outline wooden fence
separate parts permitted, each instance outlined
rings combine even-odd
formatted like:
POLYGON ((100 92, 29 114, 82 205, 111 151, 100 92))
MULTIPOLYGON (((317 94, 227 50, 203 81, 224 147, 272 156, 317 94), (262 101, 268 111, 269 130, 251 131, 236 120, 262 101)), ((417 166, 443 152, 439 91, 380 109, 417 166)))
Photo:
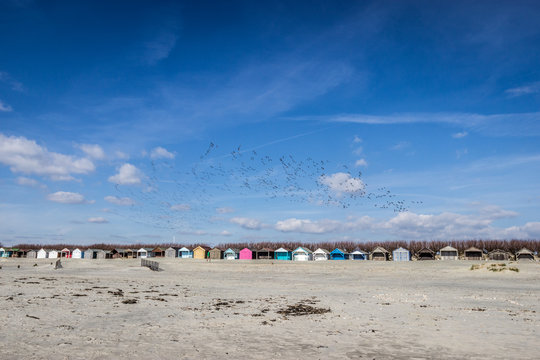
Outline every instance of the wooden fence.
POLYGON ((141 259, 141 266, 143 267, 147 267, 154 271, 159 271, 159 263, 155 261, 145 260, 147 259, 141 259))

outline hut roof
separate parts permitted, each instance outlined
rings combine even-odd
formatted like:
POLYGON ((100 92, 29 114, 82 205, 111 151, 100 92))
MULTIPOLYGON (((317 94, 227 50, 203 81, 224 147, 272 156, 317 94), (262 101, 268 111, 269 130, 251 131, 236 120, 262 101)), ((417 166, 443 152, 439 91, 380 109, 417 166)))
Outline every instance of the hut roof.
POLYGON ((351 254, 358 254, 367 255, 367 253, 366 252, 359 249, 355 249, 351 254))
POLYGON ((281 248, 278 249, 273 252, 291 252, 291 250, 286 248, 281 247, 281 248))
POLYGON ((180 251, 192 251, 192 249, 187 247, 183 247, 178 250, 180 251))
POLYGON ((215 247, 216 248, 212 248, 212 249, 208 251, 213 251, 214 252, 218 251, 223 252, 223 250, 219 248, 215 247))
POLYGON ((211 249, 211 248, 207 246, 200 245, 196 247, 193 250, 200 248, 206 251, 212 250, 211 249))
POLYGON ((427 253, 432 254, 436 253, 434 251, 428 248, 422 248, 422 249, 418 251, 418 254, 423 253, 427 253))
POLYGON ((259 249, 256 251, 261 252, 274 252, 274 249, 268 248, 266 247, 264 248, 259 249))
POLYGON ((303 247, 299 247, 292 252, 298 252, 302 251, 307 253, 309 254, 314 253, 311 250, 303 247))
POLYGON ((240 250, 236 248, 227 248, 229 249, 225 250, 225 252, 230 253, 228 252, 239 253, 240 250))
POLYGON ((473 246, 469 248, 464 251, 465 252, 481 252, 483 251, 479 249, 473 246))
POLYGON ((373 253, 377 252, 390 253, 387 250, 382 247, 377 247, 371 252, 373 253))
POLYGON ((394 250, 392 251, 397 252, 410 252, 410 251, 402 247, 400 247, 394 250))
POLYGON ((523 254, 529 254, 534 255, 534 253, 530 250, 526 248, 523 248, 516 252, 516 255, 523 254))
POLYGON ((449 246, 447 246, 439 250, 442 251, 453 251, 457 252, 458 250, 456 248, 449 246))
POLYGON ((508 251, 500 249, 495 249, 491 251, 490 250, 489 254, 500 253, 509 253, 508 251))
POLYGON ((323 253, 328 255, 329 254, 331 253, 327 250, 322 248, 319 248, 315 250, 314 253, 323 253))
POLYGON ((336 253, 341 253, 343 254, 348 253, 344 250, 339 248, 334 249, 331 253, 331 254, 336 253))

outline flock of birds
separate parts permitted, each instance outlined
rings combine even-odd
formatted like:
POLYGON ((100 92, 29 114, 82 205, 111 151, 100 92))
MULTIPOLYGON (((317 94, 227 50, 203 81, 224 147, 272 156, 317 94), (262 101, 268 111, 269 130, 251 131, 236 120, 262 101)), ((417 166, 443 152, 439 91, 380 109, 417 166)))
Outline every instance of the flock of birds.
POLYGON ((307 203, 321 206, 345 209, 362 204, 369 204, 380 209, 390 209, 397 213, 407 211, 410 205, 422 203, 400 199, 384 186, 369 192, 369 185, 362 182, 362 172, 352 172, 347 165, 333 166, 326 160, 320 160, 310 157, 298 158, 290 154, 275 157, 260 153, 254 149, 243 149, 239 145, 229 152, 218 154, 219 146, 211 142, 206 149, 189 168, 178 168, 173 160, 164 159, 152 160, 146 170, 145 185, 139 188, 116 186, 119 196, 132 198, 138 206, 131 206, 130 219, 157 227, 176 230, 190 228, 213 220, 216 215, 216 203, 245 203, 256 200, 268 202, 284 200, 291 203, 307 203), (347 182, 353 181, 356 186, 350 187, 338 181, 347 182), (340 178, 331 178, 334 173, 340 173, 340 178), (333 179, 332 184, 324 180, 333 179))

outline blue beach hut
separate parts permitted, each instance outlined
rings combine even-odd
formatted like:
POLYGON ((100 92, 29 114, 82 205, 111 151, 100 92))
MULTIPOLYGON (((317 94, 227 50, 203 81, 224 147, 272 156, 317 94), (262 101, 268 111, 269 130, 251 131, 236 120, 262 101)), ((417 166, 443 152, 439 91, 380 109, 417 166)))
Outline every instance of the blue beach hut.
POLYGON ((349 254, 344 250, 337 248, 330 252, 330 259, 333 260, 345 260, 349 259, 349 254))
POLYGON ((274 251, 274 259, 279 260, 291 260, 291 250, 283 248, 280 248, 274 251))

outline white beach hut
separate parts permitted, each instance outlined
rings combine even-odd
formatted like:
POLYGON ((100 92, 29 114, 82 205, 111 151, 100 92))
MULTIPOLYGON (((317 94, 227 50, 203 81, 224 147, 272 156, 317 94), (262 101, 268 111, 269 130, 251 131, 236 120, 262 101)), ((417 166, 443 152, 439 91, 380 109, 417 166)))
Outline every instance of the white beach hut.
POLYGON ((174 258, 177 257, 177 249, 173 248, 174 247, 170 247, 165 250, 165 257, 170 257, 174 258))
POLYGON ((307 261, 312 260, 312 251, 306 248, 300 247, 299 247, 292 252, 292 260, 295 261, 307 261))
POLYGON ((35 256, 39 259, 43 258, 47 258, 47 256, 48 254, 46 250, 42 248, 43 249, 41 249, 37 252, 37 256, 35 256))
POLYGON ((392 253, 392 260, 395 261, 410 261, 410 251, 402 247, 398 247, 400 248, 394 250, 392 253))
POLYGON ((193 254, 192 250, 186 247, 183 247, 178 250, 178 258, 193 258, 193 254))
POLYGON ((59 252, 56 250, 50 250, 48 253, 48 258, 58 258, 58 256, 59 252))
POLYGON ((140 248, 137 252, 137 257, 140 258, 147 258, 151 252, 144 248, 140 248))
POLYGON ((318 249, 314 251, 312 255, 314 261, 324 261, 328 260, 330 252, 328 250, 320 248, 318 248, 318 249))
POLYGON ((77 248, 73 250, 72 254, 72 258, 76 259, 80 259, 83 258, 83 252, 79 249, 77 248))

